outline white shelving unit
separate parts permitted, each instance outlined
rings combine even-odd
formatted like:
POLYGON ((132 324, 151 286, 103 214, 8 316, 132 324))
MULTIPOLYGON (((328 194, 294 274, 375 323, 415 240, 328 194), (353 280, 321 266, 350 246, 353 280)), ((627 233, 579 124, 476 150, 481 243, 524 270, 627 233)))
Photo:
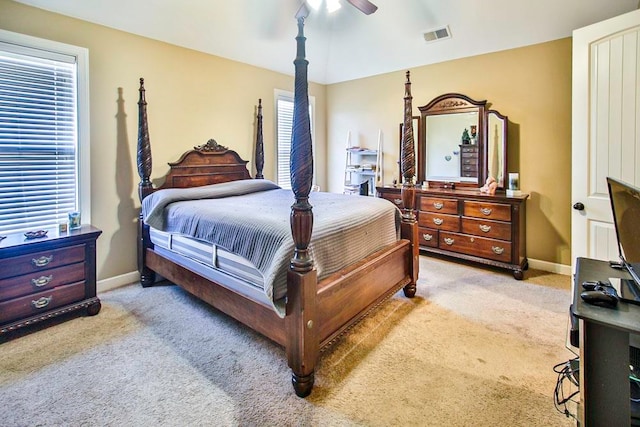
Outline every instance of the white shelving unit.
POLYGON ((360 187, 364 182, 368 183, 367 195, 374 195, 378 163, 378 150, 363 149, 356 147, 352 147, 347 150, 347 162, 345 170, 345 181, 344 190, 345 194, 360 194, 360 187))
POLYGON ((381 135, 379 134, 377 150, 358 147, 351 147, 349 143, 349 135, 347 139, 347 148, 344 185, 344 193, 359 195, 362 183, 368 183, 367 195, 374 196, 376 185, 381 185, 382 182, 381 135))

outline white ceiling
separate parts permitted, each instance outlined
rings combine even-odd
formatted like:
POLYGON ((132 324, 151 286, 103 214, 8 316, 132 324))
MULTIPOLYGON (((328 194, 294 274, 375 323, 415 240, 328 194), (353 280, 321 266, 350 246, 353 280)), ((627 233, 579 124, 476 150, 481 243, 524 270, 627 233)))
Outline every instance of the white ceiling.
MULTIPOLYGON (((639 0, 372 0, 380 9, 367 17, 345 1, 341 0, 342 8, 330 15, 323 11, 310 13, 305 25, 309 79, 319 83, 334 83, 469 56, 529 45, 571 36, 573 30, 639 8, 639 0), (428 44, 423 39, 423 32, 445 25, 449 26, 452 38, 428 44)), ((294 16, 302 0, 16 0, 22 3, 177 45, 292 75, 297 27, 294 16)))

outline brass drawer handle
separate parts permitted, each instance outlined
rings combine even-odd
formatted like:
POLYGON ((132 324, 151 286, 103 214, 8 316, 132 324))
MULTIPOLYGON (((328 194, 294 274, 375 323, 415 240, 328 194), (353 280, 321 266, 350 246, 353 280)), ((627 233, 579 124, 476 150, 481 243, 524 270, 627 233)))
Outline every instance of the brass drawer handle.
POLYGON ((481 231, 486 233, 490 231, 491 230, 491 226, 486 225, 482 224, 480 224, 479 227, 481 231))
POLYGON ((31 260, 32 264, 36 267, 43 267, 49 264, 53 259, 53 255, 49 255, 51 256, 42 256, 36 259, 34 258, 31 260))
POLYGON ((429 234, 423 234, 423 237, 425 241, 431 241, 433 237, 433 235, 429 234))
POLYGON ((502 247, 492 246, 492 250, 495 254, 499 255, 503 254, 504 250, 504 248, 502 247))
POLYGON ((42 276, 36 279, 31 279, 31 282, 33 286, 37 287, 41 287, 46 285, 50 283, 53 278, 53 274, 48 276, 42 276))
POLYGON ((48 297, 43 296, 37 300, 32 300, 32 306, 37 309, 42 309, 48 306, 49 304, 52 300, 52 296, 48 297))
POLYGON ((435 209, 439 210, 443 208, 444 204, 441 202, 434 202, 433 205, 435 209))
POLYGON ((487 208, 481 208, 480 210, 482 214, 487 215, 487 216, 491 214, 492 210, 493 209, 487 208))
POLYGON ((402 200, 397 198, 396 197, 393 201, 395 204, 400 205, 402 202, 402 200))
POLYGON ((434 218, 433 221, 434 224, 439 226, 440 225, 444 222, 444 220, 440 218, 434 218))
POLYGON ((454 241, 454 239, 450 238, 445 238, 443 239, 445 243, 446 244, 450 246, 453 245, 454 241))

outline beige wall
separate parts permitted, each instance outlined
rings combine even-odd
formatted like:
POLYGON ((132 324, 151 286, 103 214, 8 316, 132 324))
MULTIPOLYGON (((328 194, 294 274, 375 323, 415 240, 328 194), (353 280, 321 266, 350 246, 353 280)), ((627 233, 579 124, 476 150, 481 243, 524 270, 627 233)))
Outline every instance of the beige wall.
MULTIPOLYGON (((251 160, 253 152, 255 106, 258 98, 264 99, 265 177, 275 180, 274 114, 274 89, 292 90, 293 77, 182 48, 33 8, 7 0, 0 0, 0 28, 88 48, 90 58, 92 223, 104 231, 98 242, 98 278, 105 279, 136 270, 135 251, 136 219, 139 208, 136 165, 138 78, 145 77, 155 180, 167 171, 166 163, 177 159, 182 152, 211 138, 238 151, 243 158, 251 160)), ((476 99, 488 99, 491 107, 510 117, 509 171, 520 171, 522 189, 532 195, 527 205, 528 257, 570 266, 571 97, 571 39, 563 40, 412 69, 414 112, 434 97, 447 92, 459 92, 476 99)), ((403 119, 404 71, 327 86, 310 84, 310 94, 316 97, 316 168, 320 187, 340 193, 344 176, 346 134, 351 131, 352 143, 373 148, 377 144, 378 130, 382 131, 385 156, 385 180, 388 184, 397 175, 398 125, 403 119)), ((292 61, 295 54, 295 43, 292 39, 292 61)))
MULTIPOLYGON (((160 178, 167 170, 166 162, 175 161, 185 150, 214 138, 221 144, 234 149, 245 159, 253 159, 255 107, 259 98, 263 99, 265 150, 265 178, 275 179, 274 112, 274 89, 293 90, 293 77, 167 44, 26 6, 7 0, 0 0, 0 28, 7 30, 88 48, 90 69, 90 106, 92 223, 104 231, 98 242, 98 279, 106 279, 136 270, 136 220, 140 205, 137 196, 138 177, 136 163, 138 79, 144 76, 147 93, 150 135, 153 152, 153 178, 160 178)), ((325 85, 310 84, 309 92, 316 97, 316 141, 325 141, 325 85)), ((325 143, 316 143, 317 171, 325 170, 325 143)), ((295 56, 295 39, 290 42, 292 63, 295 56)), ((324 188, 325 184, 320 173, 318 183, 324 188)))
MULTIPOLYGON (((547 43, 410 69, 411 74, 414 114, 419 115, 418 107, 426 104, 436 96, 450 92, 458 92, 478 100, 487 100, 492 108, 509 117, 509 171, 520 173, 521 189, 530 194, 527 204, 527 254, 529 258, 570 266, 571 111, 571 38, 547 43)), ((351 131, 351 144, 372 148, 376 148, 378 129, 383 133, 385 183, 390 184, 397 175, 399 124, 403 118, 403 106, 405 70, 396 72, 327 86, 328 156, 327 180, 331 191, 340 191, 342 186, 347 132, 351 131)))

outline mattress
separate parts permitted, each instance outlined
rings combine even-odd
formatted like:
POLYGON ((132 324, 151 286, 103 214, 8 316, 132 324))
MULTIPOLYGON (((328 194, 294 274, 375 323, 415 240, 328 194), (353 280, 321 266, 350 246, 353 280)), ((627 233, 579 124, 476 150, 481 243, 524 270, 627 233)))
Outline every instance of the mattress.
POLYGON ((264 278, 261 272, 248 260, 238 255, 232 253, 214 244, 179 234, 161 231, 150 227, 150 238, 156 249, 159 247, 179 254, 185 257, 201 264, 205 267, 216 269, 235 277, 245 282, 249 286, 251 286, 262 292, 264 288, 264 278))

